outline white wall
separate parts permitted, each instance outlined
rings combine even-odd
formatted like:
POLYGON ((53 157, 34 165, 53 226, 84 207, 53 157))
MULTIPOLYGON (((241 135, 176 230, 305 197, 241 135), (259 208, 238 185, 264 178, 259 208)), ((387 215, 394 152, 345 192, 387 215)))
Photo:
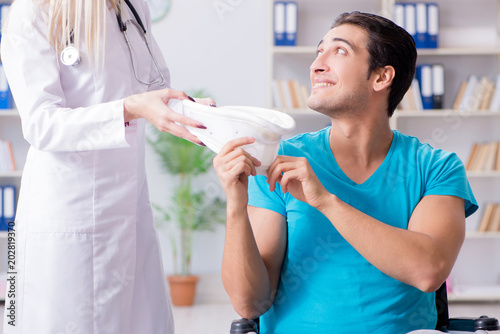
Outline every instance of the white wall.
MULTIPOLYGON (((167 16, 159 22, 153 24, 153 34, 160 46, 171 72, 172 87, 179 90, 206 89, 219 105, 248 105, 265 107, 267 102, 266 82, 268 70, 267 66, 269 38, 267 31, 267 0, 171 0, 171 8, 167 16)), ((222 224, 215 233, 203 232, 196 235, 192 266, 193 274, 211 274, 220 272, 224 238, 224 227, 222 224)), ((165 204, 172 188, 172 180, 161 171, 154 152, 148 147, 146 161, 152 203, 165 204)), ((160 229, 160 238, 166 274, 171 274, 173 269, 168 236, 160 229)), ((204 180, 198 185, 212 194, 223 196, 217 177, 214 172, 204 180)))

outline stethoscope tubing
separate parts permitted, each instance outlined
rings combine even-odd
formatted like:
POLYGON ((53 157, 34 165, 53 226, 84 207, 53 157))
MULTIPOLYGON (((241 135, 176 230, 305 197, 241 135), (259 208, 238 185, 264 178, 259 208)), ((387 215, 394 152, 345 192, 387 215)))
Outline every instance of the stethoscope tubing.
MULTIPOLYGON (((124 35, 130 53, 135 79, 143 85, 150 86, 155 84, 164 85, 165 80, 156 58, 153 53, 150 43, 147 37, 147 31, 140 17, 135 8, 129 0, 124 0, 131 11, 136 21, 136 22, 130 20, 124 22, 122 19, 121 10, 120 8, 116 16, 120 30, 124 35), (137 72, 134 55, 133 55, 131 43, 128 37, 126 22, 129 22, 135 25, 137 29, 142 31, 142 36, 146 45, 146 46, 155 66, 159 73, 160 78, 152 82, 145 82, 138 78, 137 72)), ((67 66, 77 66, 80 62, 80 58, 78 50, 71 45, 69 45, 61 52, 61 62, 67 66)))
MULTIPOLYGON (((127 5, 131 11, 134 17, 140 26, 142 30, 144 35, 146 35, 146 31, 147 32, 143 23, 134 6, 131 4, 130 0, 124 0, 127 5)), ((126 25, 123 21, 121 15, 121 10, 119 9, 117 16, 118 23, 122 32, 125 32, 127 29, 126 25)))

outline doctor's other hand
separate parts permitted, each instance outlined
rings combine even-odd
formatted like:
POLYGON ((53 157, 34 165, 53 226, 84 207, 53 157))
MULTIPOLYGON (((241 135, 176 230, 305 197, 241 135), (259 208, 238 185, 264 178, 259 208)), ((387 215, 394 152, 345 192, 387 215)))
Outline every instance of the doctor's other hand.
POLYGON ((204 98, 194 98, 195 102, 198 103, 208 106, 216 107, 216 103, 212 98, 208 97, 204 98))
POLYGON ((242 137, 230 141, 224 145, 213 161, 214 167, 227 198, 227 203, 237 203, 241 205, 246 205, 248 201, 248 176, 257 174, 255 167, 261 166, 261 162, 249 154, 241 147, 255 142, 255 138, 249 137, 242 137))
MULTIPOLYGON (((184 92, 170 89, 163 89, 130 96, 124 99, 124 118, 125 122, 140 118, 144 118, 152 124, 159 130, 163 132, 167 132, 195 143, 204 145, 197 137, 193 135, 185 128, 179 124, 200 128, 206 128, 203 124, 188 117, 175 112, 168 107, 168 103, 170 99, 177 99, 181 100, 190 99, 184 92)), ((200 99, 203 104, 208 104, 215 103, 212 99, 200 99)))

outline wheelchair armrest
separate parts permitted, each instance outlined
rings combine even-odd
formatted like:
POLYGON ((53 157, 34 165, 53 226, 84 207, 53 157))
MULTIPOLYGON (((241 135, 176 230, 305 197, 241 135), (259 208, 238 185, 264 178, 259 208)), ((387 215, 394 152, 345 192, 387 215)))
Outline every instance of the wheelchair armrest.
POLYGON ((499 321, 495 318, 491 318, 485 315, 478 318, 467 317, 457 318, 450 318, 447 329, 450 330, 465 331, 470 332, 474 332, 477 330, 500 330, 499 321))

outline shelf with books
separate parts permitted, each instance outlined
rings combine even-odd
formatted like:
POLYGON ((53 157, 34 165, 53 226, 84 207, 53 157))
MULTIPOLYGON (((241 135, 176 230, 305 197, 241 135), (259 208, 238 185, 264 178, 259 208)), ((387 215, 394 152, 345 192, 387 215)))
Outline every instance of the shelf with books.
MULTIPOLYGON (((474 74, 480 79, 487 75, 493 80, 500 71, 500 33, 496 30, 500 23, 497 6, 500 0, 481 0, 480 5, 472 1, 431 0, 438 4, 440 13, 439 36, 439 47, 432 49, 418 49, 418 64, 442 64, 444 68, 444 92, 443 109, 415 110, 417 109, 397 110, 391 120, 392 128, 416 137, 434 147, 457 153, 460 159, 466 163, 474 142, 500 141, 500 108, 484 110, 477 108, 470 110, 453 107, 461 83, 474 74)), ((346 1, 298 0, 297 46, 275 46, 271 37, 269 47, 268 105, 274 108, 273 80, 278 79, 297 80, 310 88, 309 77, 309 66, 314 61, 316 46, 338 14, 356 10, 381 14, 391 18, 395 0, 370 1, 366 0, 346 1)), ((457 283, 469 289, 457 290, 451 299, 456 300, 485 301, 500 300, 500 255, 500 232, 486 232, 468 231, 465 243, 455 267, 454 277, 457 283), (470 274, 470 267, 476 268, 481 276, 470 274), (476 288, 482 285, 486 287, 485 293, 478 292, 476 288), (488 268, 486 273, 480 272, 480 268, 488 268)), ((467 171, 474 194, 480 206, 479 211, 467 219, 467 227, 476 230, 487 202, 500 202, 500 171, 467 171)), ((324 124, 306 108, 276 108, 290 114, 298 120, 296 133, 303 131, 306 123, 324 124)), ((273 15, 269 14, 269 26, 273 34, 273 15)), ((269 13, 273 13, 273 1, 269 0, 269 13)), ((414 3, 410 0, 402 0, 399 2, 414 3)))

